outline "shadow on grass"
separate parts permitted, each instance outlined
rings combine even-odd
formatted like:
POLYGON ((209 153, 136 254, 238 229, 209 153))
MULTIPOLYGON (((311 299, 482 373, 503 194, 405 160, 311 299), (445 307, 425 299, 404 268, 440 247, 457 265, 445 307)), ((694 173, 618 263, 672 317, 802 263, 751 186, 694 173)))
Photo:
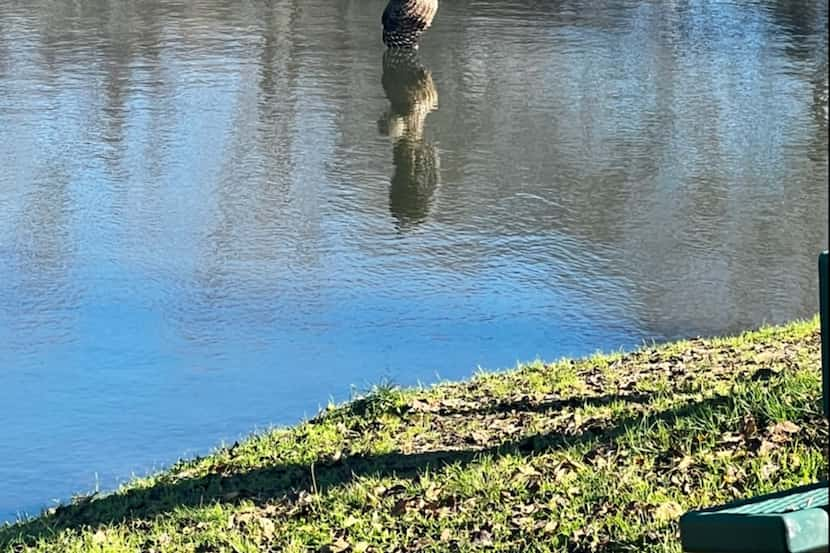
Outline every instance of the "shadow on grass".
POLYGON ((616 402, 639 404, 648 403, 654 396, 650 393, 631 393, 629 394, 613 394, 594 396, 578 396, 566 398, 559 398, 540 401, 535 401, 529 398, 525 398, 518 400, 493 402, 473 407, 439 406, 429 411, 442 416, 493 415, 502 413, 519 412, 537 412, 541 413, 589 406, 596 407, 606 406, 616 402))
MULTIPOLYGON (((470 464, 482 455, 530 454, 548 452, 581 443, 596 442, 597 446, 611 443, 629 430, 641 428, 645 422, 659 420, 674 420, 729 403, 729 398, 722 396, 715 397, 656 413, 625 417, 611 421, 607 427, 585 431, 578 435, 538 434, 489 448, 460 450, 448 450, 411 454, 394 453, 369 456, 353 456, 314 465, 315 483, 313 483, 311 466, 304 464, 281 464, 240 473, 212 474, 201 477, 159 483, 152 487, 105 496, 79 504, 63 506, 44 516, 0 530, 0 548, 18 541, 29 543, 62 530, 148 518, 171 511, 179 507, 196 507, 213 503, 235 503, 247 499, 259 504, 275 499, 290 498, 302 490, 308 491, 315 485, 320 492, 348 483, 360 476, 383 476, 412 477, 427 469, 433 471, 447 464, 470 464)), ((579 405, 589 404, 598 398, 582 397, 579 405)), ((630 400, 639 403, 645 401, 644 397, 635 394, 630 400)))

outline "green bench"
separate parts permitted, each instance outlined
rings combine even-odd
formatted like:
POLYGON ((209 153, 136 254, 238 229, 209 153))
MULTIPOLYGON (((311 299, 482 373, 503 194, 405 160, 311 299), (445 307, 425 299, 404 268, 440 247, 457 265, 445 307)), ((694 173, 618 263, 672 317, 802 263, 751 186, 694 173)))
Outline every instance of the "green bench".
MULTIPOLYGON (((680 520, 680 529, 682 548, 685 553, 811 553, 828 552, 828 481, 706 509, 685 513, 680 520)), ((828 251, 819 255, 819 273, 822 371, 823 377, 823 407, 825 416, 830 415, 830 300, 830 281, 828 277, 828 251)))

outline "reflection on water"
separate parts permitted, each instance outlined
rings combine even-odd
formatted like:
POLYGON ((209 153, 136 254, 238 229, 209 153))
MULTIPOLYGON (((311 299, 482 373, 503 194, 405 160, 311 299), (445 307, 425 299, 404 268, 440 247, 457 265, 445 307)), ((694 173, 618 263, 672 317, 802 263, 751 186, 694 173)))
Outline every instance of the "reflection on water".
POLYGON ((478 365, 495 369, 537 356, 554 358, 697 334, 717 334, 813 314, 816 308, 815 254, 827 245, 827 1, 657 2, 629 0, 510 3, 487 0, 445 2, 417 57, 383 58, 378 19, 386 1, 277 0, 267 3, 94 0, 75 2, 0 0, 0 387, 0 458, 0 519, 127 477, 272 423, 287 424, 312 413, 331 396, 344 400, 350 388, 389 378, 403 384, 467 376, 478 365))
POLYGON ((427 116, 438 107, 438 93, 430 72, 421 64, 416 50, 391 49, 384 52, 382 82, 384 91, 389 101, 389 108, 378 122, 380 133, 393 139, 393 156, 394 174, 391 181, 389 200, 390 211, 401 225, 423 221, 427 217, 434 192, 439 183, 439 157, 437 148, 424 138, 424 127, 427 116))

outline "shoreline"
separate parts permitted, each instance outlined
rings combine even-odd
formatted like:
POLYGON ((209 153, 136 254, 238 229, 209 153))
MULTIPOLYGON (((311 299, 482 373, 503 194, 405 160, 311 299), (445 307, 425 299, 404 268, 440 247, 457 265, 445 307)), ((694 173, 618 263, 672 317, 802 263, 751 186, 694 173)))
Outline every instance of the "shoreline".
POLYGON ((34 518, 0 528, 0 551, 200 551, 535 551, 680 551, 676 519, 690 509, 812 482, 827 477, 827 423, 820 411, 821 381, 817 316, 810 320, 763 328, 731 337, 685 340, 618 353, 527 364, 506 372, 480 373, 468 380, 415 389, 376 386, 370 394, 347 403, 330 406, 308 422, 255 435, 203 457, 181 461, 159 473, 132 481, 110 494, 85 496, 34 518))

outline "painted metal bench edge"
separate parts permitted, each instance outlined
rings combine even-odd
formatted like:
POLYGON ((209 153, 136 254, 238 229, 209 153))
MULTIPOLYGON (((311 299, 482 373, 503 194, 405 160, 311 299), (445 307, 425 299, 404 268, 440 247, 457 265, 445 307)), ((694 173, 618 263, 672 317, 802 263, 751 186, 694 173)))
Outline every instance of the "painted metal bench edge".
POLYGON ((809 553, 827 551, 829 529, 826 494, 817 506, 786 512, 756 512, 735 509, 755 505, 762 509, 764 503, 811 493, 828 487, 827 481, 737 501, 728 504, 690 512, 683 515, 680 520, 682 549, 688 553, 809 553))
MULTIPOLYGON (((766 495, 687 513, 680 518, 681 543, 684 553, 821 553, 830 551, 827 504, 785 513, 729 513, 730 509, 780 498, 795 496, 820 487, 827 487, 827 481, 766 495)), ((830 253, 823 251, 818 255, 822 382, 824 416, 830 416, 830 253)))

